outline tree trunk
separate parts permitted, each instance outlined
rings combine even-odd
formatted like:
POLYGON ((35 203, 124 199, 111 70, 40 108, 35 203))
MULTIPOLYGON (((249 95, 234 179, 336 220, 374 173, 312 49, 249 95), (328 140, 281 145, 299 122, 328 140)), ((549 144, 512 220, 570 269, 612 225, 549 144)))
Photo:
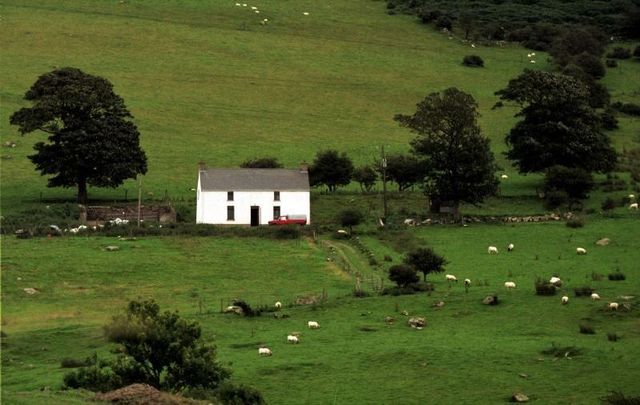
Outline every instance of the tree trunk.
POLYGON ((452 207, 453 211, 453 217, 455 222, 457 222, 461 220, 461 217, 459 209, 459 202, 454 202, 452 207))
POLYGON ((86 204, 88 198, 87 193, 87 189, 86 178, 82 177, 78 177, 78 187, 77 202, 80 204, 86 204))

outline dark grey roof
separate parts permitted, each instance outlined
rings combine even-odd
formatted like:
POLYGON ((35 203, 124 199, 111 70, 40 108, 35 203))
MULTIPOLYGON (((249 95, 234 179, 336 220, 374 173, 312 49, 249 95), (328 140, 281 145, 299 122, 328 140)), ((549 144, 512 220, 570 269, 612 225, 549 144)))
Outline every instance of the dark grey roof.
POLYGON ((200 177, 202 190, 207 191, 237 191, 242 190, 263 191, 309 191, 309 185, 308 172, 302 172, 297 169, 264 169, 234 168, 232 169, 208 169, 200 171, 200 177))

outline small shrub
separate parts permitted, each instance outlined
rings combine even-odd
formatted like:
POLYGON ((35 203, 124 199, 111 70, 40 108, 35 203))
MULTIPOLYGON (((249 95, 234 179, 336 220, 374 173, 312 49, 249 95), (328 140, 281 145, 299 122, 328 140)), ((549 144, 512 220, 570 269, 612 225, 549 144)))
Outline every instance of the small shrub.
POLYGON ((590 297, 594 290, 590 287, 588 286, 584 286, 582 287, 574 288, 574 293, 576 297, 584 297, 582 296, 590 297))
POLYGON ((470 67, 482 67, 484 66, 484 62, 482 58, 476 55, 468 55, 463 58, 463 65, 470 67))
POLYGON ((389 267, 389 276, 388 276, 391 281, 396 282, 399 287, 406 287, 410 284, 417 282, 419 279, 416 269, 412 266, 405 264, 401 264, 389 267))
POLYGON ((371 296, 371 294, 370 293, 363 290, 354 290, 352 294, 353 297, 360 298, 365 298, 371 296))
POLYGON ((617 342, 620 337, 615 333, 607 333, 607 337, 608 341, 617 342))
POLYGON ((581 334, 595 334, 595 331, 594 327, 588 324, 584 323, 583 323, 579 325, 579 330, 581 334))
POLYGON ((539 280, 535 283, 535 285, 536 295, 547 296, 552 296, 556 294, 556 287, 552 284, 545 281, 539 280))
POLYGON ((242 308, 243 312, 242 315, 249 317, 251 317, 260 316, 262 311, 260 309, 256 310, 252 309, 250 305, 243 300, 234 300, 232 305, 242 308))
POLYGON ((84 367, 66 374, 63 379, 64 387, 75 389, 82 388, 97 392, 106 392, 121 387, 123 384, 122 380, 116 375, 115 375, 110 367, 104 367, 100 364, 95 364, 88 367, 84 367))
POLYGON ((615 208, 616 208, 616 204, 615 200, 609 197, 608 197, 602 202, 601 206, 602 210, 607 211, 609 211, 615 208))
POLYGON ((593 272, 592 271, 591 276, 592 281, 600 281, 605 277, 603 276, 605 275, 593 272))
POLYGON ((566 226, 570 228, 579 228, 583 227, 585 223, 584 219, 576 216, 571 218, 566 221, 566 226))
POLYGON ((612 391, 607 396, 600 398, 604 404, 615 405, 640 405, 640 396, 630 397, 632 396, 625 396, 622 392, 612 391))
POLYGON ((632 54, 631 50, 626 48, 621 47, 617 47, 607 54, 607 58, 620 59, 627 59, 631 58, 632 54))
POLYGON ((608 279, 611 281, 621 281, 626 279, 626 277, 622 272, 616 271, 618 272, 611 273, 608 275, 608 279))
POLYGON ((395 296, 406 295, 410 295, 415 294, 415 290, 411 287, 400 287, 394 286, 396 287, 387 287, 383 289, 380 293, 380 295, 388 295, 395 296))
POLYGON ((415 291, 426 292, 434 291, 434 285, 431 283, 423 281, 419 281, 411 285, 411 286, 415 291))
POLYGON ((452 22, 451 20, 448 16, 444 15, 442 16, 441 16, 437 19, 435 24, 438 29, 446 29, 450 31, 452 28, 452 22))
POLYGON ((610 68, 614 68, 618 66, 618 64, 616 60, 611 59, 607 59, 605 62, 606 67, 610 68))
POLYGON ((614 109, 622 113, 629 115, 636 116, 640 116, 640 105, 633 103, 627 103, 615 102, 610 106, 614 109))
POLYGON ((242 385, 236 385, 226 382, 228 383, 223 383, 217 391, 218 398, 226 405, 263 405, 266 403, 260 392, 253 388, 242 385))

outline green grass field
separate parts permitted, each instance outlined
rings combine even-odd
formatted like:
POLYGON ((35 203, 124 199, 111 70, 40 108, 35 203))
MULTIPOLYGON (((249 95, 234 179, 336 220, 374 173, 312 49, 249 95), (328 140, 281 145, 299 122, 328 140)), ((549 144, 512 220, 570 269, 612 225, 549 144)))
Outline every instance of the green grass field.
MULTIPOLYGON (((200 159, 213 167, 235 166, 247 158, 273 154, 290 167, 296 167, 301 160, 311 161, 319 149, 332 148, 347 152, 358 163, 367 163, 380 155, 380 146, 386 145, 388 151, 405 151, 413 135, 391 120, 396 113, 413 113, 416 103, 429 93, 454 86, 472 94, 480 105, 482 129, 492 140, 499 162, 513 179, 503 191, 508 195, 532 184, 528 177, 518 177, 500 153, 505 150, 504 136, 514 122, 515 107, 490 110, 497 100, 493 94, 525 68, 548 69, 547 57, 540 53, 536 66, 528 63, 525 49, 515 46, 479 46, 475 48, 416 23, 411 16, 388 16, 381 1, 282 2, 271 0, 260 1, 261 15, 230 1, 204 2, 83 1, 2 1, 3 64, 0 68, 0 124, 2 141, 17 140, 18 148, 2 150, 11 159, 3 159, 2 208, 6 214, 43 199, 73 198, 74 190, 46 189, 46 179, 39 176, 25 157, 31 153, 33 144, 45 136, 34 134, 22 137, 8 123, 9 114, 26 104, 21 98, 39 75, 56 67, 73 66, 109 79, 133 113, 142 135, 142 144, 149 158, 149 171, 144 180, 145 192, 161 197, 166 192, 174 199, 189 197, 196 180, 196 164, 200 159), (472 69, 461 66, 462 57, 473 52, 485 59, 486 68, 472 69), (269 18, 268 26, 259 25, 261 18, 269 18)), ((618 69, 611 69, 605 81, 615 99, 638 101, 640 63, 622 60, 618 69)), ((613 137, 617 146, 631 146, 640 129, 639 121, 623 118, 613 137)), ((110 199, 134 196, 136 187, 130 181, 118 190, 92 189, 89 197, 110 199)))
MULTIPOLYGON (((640 338, 638 298, 620 299, 640 294, 638 215, 620 207, 607 219, 597 213, 608 195, 619 199, 634 191, 633 187, 610 194, 595 190, 585 206, 595 212, 587 216, 585 228, 569 229, 563 223, 418 227, 390 233, 378 233, 373 227, 382 207, 380 194, 360 195, 353 186, 332 196, 314 192, 312 217, 316 223, 331 227, 339 210, 352 205, 369 214, 359 237, 382 265, 376 268, 350 244, 321 235, 319 244, 307 239, 284 241, 253 238, 152 237, 129 241, 101 236, 19 240, 10 235, 2 238, 2 332, 2 402, 8 404, 83 403, 91 393, 59 391, 65 371, 59 364, 64 357, 110 356, 101 327, 135 297, 155 298, 162 307, 201 323, 205 340, 218 344, 218 357, 234 370, 233 380, 256 387, 271 404, 387 404, 410 403, 456 404, 499 403, 521 390, 538 403, 596 404, 611 389, 640 396, 640 338), (461 285, 448 286, 442 274, 431 277, 437 289, 430 295, 351 297, 356 270, 362 274, 364 289, 370 289, 369 280, 387 279, 383 269, 400 261, 407 248, 427 243, 450 261, 446 271, 474 282, 468 294, 461 285), (250 320, 218 312, 234 298, 243 298, 256 307, 283 300, 290 318, 277 320, 267 315, 250 320), (567 282, 556 297, 535 296, 533 281, 556 274, 567 282), (578 347, 583 354, 558 359, 540 353, 553 345, 578 347), (297 297, 324 293, 329 301, 317 306, 288 306, 297 297), (422 332, 408 328, 402 310, 427 317, 428 326, 422 332), (574 297, 572 288, 591 285, 604 299, 599 302, 574 297), (503 302, 495 308, 481 305, 482 298, 496 291, 503 302), (256 349, 262 343, 274 348, 274 357, 259 358, 256 349), (286 345, 286 334, 301 330, 301 345, 286 345), (630 303, 630 310, 606 311, 606 302, 630 303), (628 276, 625 281, 609 281, 606 275, 618 269, 628 276), (596 335, 578 334, 579 323, 593 324, 596 335), (328 262, 328 243, 337 247, 340 261, 328 262), (610 246, 598 247, 593 243, 604 236, 612 239, 610 246), (306 330, 307 320, 320 321, 320 330, 306 330), (497 257, 486 254, 488 244, 502 249, 497 257), (518 289, 505 292, 503 282, 515 280, 518 289), (619 342, 608 342, 607 332, 621 335, 619 342), (586 256, 575 255, 577 245, 589 249, 586 256), (562 292, 570 296, 570 305, 560 305, 562 292), (106 245, 119 245, 121 251, 105 252, 106 245), (26 287, 38 288, 38 295, 25 295, 26 287), (511 241, 517 246, 512 254, 503 251, 511 241), (384 324, 385 315, 397 318, 394 325, 384 324), (431 306, 440 299, 446 303, 440 310, 431 306)), ((345 151, 359 164, 372 162, 384 144, 387 151, 406 151, 413 135, 391 120, 395 113, 411 113, 425 94, 454 86, 472 94, 479 103, 483 130, 509 179, 501 184, 501 195, 480 207, 463 206, 465 215, 525 215, 545 212, 535 194, 539 175, 519 176, 503 158, 504 136, 515 121, 513 105, 493 110, 494 94, 525 68, 550 69, 544 54, 531 66, 522 47, 480 44, 475 48, 418 24, 411 16, 387 15, 384 1, 260 1, 260 15, 229 1, 0 1, 3 43, 0 70, 0 141, 17 140, 17 148, 2 148, 1 211, 5 218, 30 208, 74 200, 74 189, 49 189, 26 157, 43 134, 20 135, 8 124, 10 113, 25 105, 22 96, 40 74, 67 65, 109 79, 135 116, 150 164, 143 186, 148 200, 167 195, 179 203, 191 203, 199 159, 214 167, 235 166, 246 159, 271 154, 292 168, 326 147, 345 151), (485 60, 484 69, 464 68, 460 60, 473 52, 485 60)), ((640 102, 640 63, 628 59, 603 79, 615 101, 640 102)), ((426 202, 420 193, 393 193, 388 204, 397 220, 424 212, 426 202)), ((611 134, 617 149, 637 147, 640 120, 620 117, 620 129, 611 134)), ((90 198, 107 201, 134 197, 136 186, 131 181, 117 189, 90 189, 90 198)))
MULTIPOLYGON (((620 295, 636 295, 640 287, 637 271, 640 254, 634 241, 635 223, 625 220, 595 220, 582 229, 572 230, 559 223, 510 226, 428 227, 415 230, 415 238, 434 247, 451 261, 446 270, 475 283, 467 294, 461 284, 448 287, 443 275, 430 276, 436 287, 434 294, 394 297, 350 298, 354 280, 324 259, 326 252, 307 240, 285 242, 251 239, 185 238, 152 238, 133 241, 94 237, 70 237, 59 239, 3 240, 3 330, 8 334, 3 349, 3 394, 6 401, 38 400, 25 393, 49 386, 54 396, 66 371, 59 366, 62 357, 83 358, 96 351, 102 356, 109 356, 100 328, 133 297, 155 297, 164 309, 179 309, 183 316, 201 322, 206 340, 217 343, 221 361, 232 363, 235 381, 253 385, 263 392, 269 403, 494 403, 503 401, 512 391, 521 390, 542 403, 596 403, 609 389, 632 393, 637 389, 639 340, 637 299, 621 300, 620 295), (277 298, 288 304, 296 295, 319 294, 324 288, 329 298, 325 305, 287 307, 288 319, 277 320, 268 315, 252 319, 220 314, 220 301, 241 296, 253 305, 274 303, 277 298), (547 278, 556 273, 566 284, 555 297, 535 296, 532 282, 538 277, 547 278), (579 347, 584 354, 556 360, 539 352, 554 345, 579 347), (427 317, 428 326, 420 332, 407 327, 400 310, 427 317), (591 286, 604 298, 599 302, 574 297, 573 287, 591 286), (493 243, 502 249, 509 241, 516 244, 515 252, 489 256, 485 247, 493 243), (614 313, 605 309, 607 301, 630 302, 631 310, 614 313), (495 308, 481 305, 483 296, 496 292, 503 302, 495 308), (302 331, 302 344, 295 346, 286 345, 286 333, 302 331), (272 346, 274 357, 259 359, 256 349, 261 344, 272 346), (596 335, 579 335, 577 326, 585 321, 595 327, 596 335), (618 269, 628 276, 624 281, 608 281, 606 275, 618 269), (595 247, 593 241, 605 236, 612 238, 609 247, 595 247), (321 330, 306 330, 306 320, 320 321, 321 330), (519 285, 515 291, 506 291, 502 284, 511 279, 519 285), (608 342, 605 334, 615 332, 622 337, 618 342, 608 342), (25 287, 38 288, 41 292, 31 297, 21 290, 25 287), (108 253, 101 248, 112 243, 122 250, 108 253), (576 256, 576 246, 587 247, 588 256, 576 256), (559 304, 562 293, 571 296, 567 307, 559 304), (396 317, 395 325, 384 325, 384 316, 396 317), (441 299, 447 304, 439 310, 430 306, 441 299), (595 282, 591 273, 605 275, 595 282)), ((401 255, 373 234, 362 239, 379 253, 390 253, 398 263, 401 255)), ((361 267, 367 289, 367 272, 382 276, 379 271, 361 267)))

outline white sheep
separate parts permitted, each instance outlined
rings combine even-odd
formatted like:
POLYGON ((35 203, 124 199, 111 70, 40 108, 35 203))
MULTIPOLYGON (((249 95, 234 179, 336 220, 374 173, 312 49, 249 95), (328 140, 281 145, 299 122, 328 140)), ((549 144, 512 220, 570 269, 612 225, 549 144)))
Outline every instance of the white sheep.
POLYGON ((303 15, 308 16, 309 14, 309 12, 303 12, 303 15))
POLYGON ((280 309, 282 307, 282 303, 279 301, 277 301, 274 305, 274 306, 276 309, 280 309))
POLYGON ((617 311, 619 306, 620 305, 616 302, 612 302, 608 304, 608 308, 611 310, 615 310, 617 311))
POLYGON ((638 210, 638 203, 633 203, 629 205, 629 209, 632 210, 638 210))
POLYGON ((288 343, 297 344, 299 343, 299 340, 297 336, 293 335, 288 335, 287 337, 287 341, 288 343))
POLYGON ((507 179, 509 178, 507 174, 502 174, 501 177, 501 179, 507 179))
POLYGON ((512 251, 514 250, 514 245, 515 244, 511 243, 507 246, 507 251, 511 252, 512 251))
POLYGON ((577 250, 576 251, 578 255, 586 255, 587 253, 586 249, 582 248, 583 247, 579 247, 575 249, 577 250))
POLYGON ((596 293, 592 293, 591 295, 591 299, 595 301, 595 300, 599 300, 602 298, 596 293))
POLYGON ((467 278, 465 280, 464 278, 464 283, 465 287, 469 287, 471 284, 471 280, 467 278))
POLYGON ((531 60, 530 62, 531 64, 535 64, 537 62, 535 60, 531 60))
POLYGON ((511 281, 508 281, 504 283, 504 286, 508 289, 515 289, 516 287, 516 283, 511 281))
POLYGON ((562 280, 558 277, 554 277, 556 276, 550 278, 549 283, 555 285, 553 286, 560 287, 562 284, 562 280))
POLYGON ((458 281, 456 277, 456 276, 448 274, 446 275, 445 276, 446 280, 449 282, 453 281, 457 282, 458 281))
POLYGON ((489 246, 488 249, 488 253, 491 254, 498 254, 498 250, 497 247, 493 246, 489 246))
POLYGON ((272 351, 268 348, 262 347, 258 349, 258 352, 260 356, 272 356, 272 351))
POLYGON ((562 296, 561 301, 563 305, 564 305, 568 304, 569 300, 569 297, 565 295, 566 296, 562 296))
POLYGON ((629 194, 628 197, 630 200, 634 200, 635 199, 635 195, 633 194, 629 194))
POLYGON ((308 327, 311 329, 316 329, 320 328, 319 323, 316 321, 308 321, 308 327))

